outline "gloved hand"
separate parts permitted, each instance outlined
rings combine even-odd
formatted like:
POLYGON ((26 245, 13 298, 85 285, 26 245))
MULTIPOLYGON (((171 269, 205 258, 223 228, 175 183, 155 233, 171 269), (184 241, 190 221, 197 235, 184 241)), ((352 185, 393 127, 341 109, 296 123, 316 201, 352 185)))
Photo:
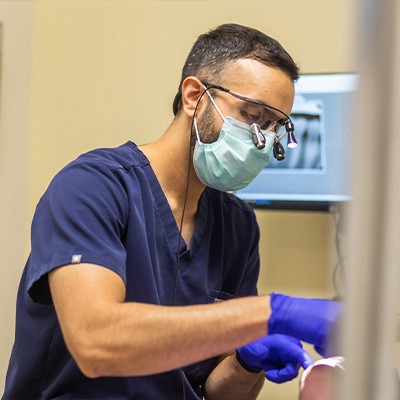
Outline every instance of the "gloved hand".
POLYGON ((304 369, 313 363, 311 356, 304 350, 299 340, 289 336, 278 334, 273 335, 268 335, 237 349, 236 355, 240 364, 246 369, 252 372, 258 372, 264 369, 266 378, 271 381, 277 383, 282 383, 294 379, 298 374, 299 367, 302 366, 304 369))
POLYGON ((334 355, 329 347, 329 337, 335 330, 343 311, 344 305, 338 302, 320 299, 310 299, 288 296, 281 294, 272 293, 270 296, 271 314, 268 324, 268 334, 279 333, 289 335, 314 345, 317 352, 325 357, 334 355))

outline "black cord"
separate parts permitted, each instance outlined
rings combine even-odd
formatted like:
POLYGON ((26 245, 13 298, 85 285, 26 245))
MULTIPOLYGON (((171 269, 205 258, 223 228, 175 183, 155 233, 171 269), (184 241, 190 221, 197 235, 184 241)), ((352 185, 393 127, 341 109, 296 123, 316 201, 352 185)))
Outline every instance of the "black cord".
MULTIPOLYGON (((193 117, 191 125, 189 145, 188 159, 187 178, 185 193, 184 204, 182 210, 181 218, 179 228, 179 234, 177 250, 176 259, 176 268, 175 281, 174 292, 173 305, 177 304, 176 303, 177 287, 180 271, 180 247, 182 235, 184 217, 187 203, 189 187, 190 172, 191 168, 192 144, 192 132, 194 124, 194 117, 193 117)), ((198 102, 195 109, 195 114, 198 106, 198 102)))
POLYGON ((209 90, 206 88, 200 96, 197 102, 191 124, 189 145, 188 160, 187 179, 185 191, 184 205, 183 206, 180 223, 179 230, 178 246, 177 250, 176 261, 176 270, 174 292, 173 305, 177 305, 176 304, 177 287, 180 273, 180 248, 182 233, 184 217, 187 203, 189 187, 189 183, 191 167, 192 157, 192 153, 193 133, 192 135, 194 124, 194 120, 200 102, 205 93, 209 90))
MULTIPOLYGON (((200 102, 203 96, 207 92, 208 88, 202 93, 197 102, 191 124, 189 145, 188 160, 187 179, 185 191, 184 205, 183 205, 180 223, 179 226, 179 234, 177 251, 176 260, 176 264, 175 283, 174 290, 173 305, 176 305, 177 288, 180 272, 180 247, 182 235, 183 224, 186 208, 188 196, 190 175, 192 158, 192 150, 193 134, 194 120, 200 102)), ((182 387, 182 396, 183 400, 186 400, 185 379, 185 374, 183 369, 181 369, 182 387)))

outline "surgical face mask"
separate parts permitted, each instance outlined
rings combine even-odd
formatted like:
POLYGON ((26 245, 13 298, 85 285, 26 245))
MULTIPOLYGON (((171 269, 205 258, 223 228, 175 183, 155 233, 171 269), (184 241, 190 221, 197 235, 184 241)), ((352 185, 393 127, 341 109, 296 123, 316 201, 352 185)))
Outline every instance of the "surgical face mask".
POLYGON ((223 191, 232 191, 241 189, 247 186, 261 171, 269 162, 271 150, 273 145, 276 134, 273 132, 261 131, 265 137, 265 147, 259 150, 255 145, 253 141, 250 125, 229 117, 224 118, 210 95, 209 96, 224 122, 221 128, 220 134, 216 142, 210 143, 202 143, 199 135, 196 118, 194 116, 194 126, 197 137, 194 152, 193 162, 196 173, 201 182, 207 186, 223 191))

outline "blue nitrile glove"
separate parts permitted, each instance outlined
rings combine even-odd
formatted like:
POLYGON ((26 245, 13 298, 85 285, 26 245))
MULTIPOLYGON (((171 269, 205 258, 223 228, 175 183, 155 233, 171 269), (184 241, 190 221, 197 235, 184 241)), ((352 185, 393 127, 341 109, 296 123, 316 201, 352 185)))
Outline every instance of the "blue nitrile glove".
POLYGON ((324 357, 334 355, 329 348, 329 336, 333 334, 337 326, 344 307, 343 303, 328 300, 318 299, 310 299, 297 297, 293 297, 281 294, 272 293, 270 296, 271 314, 268 324, 268 334, 280 333, 292 336, 309 343, 314 344, 316 351, 324 357))
POLYGON ((236 356, 240 364, 247 370, 251 372, 256 372, 265 371, 265 377, 269 380, 276 383, 282 383, 294 379, 298 374, 299 367, 302 366, 304 369, 313 363, 311 356, 304 350, 301 343, 298 339, 289 336, 278 334, 265 336, 237 349, 236 356))

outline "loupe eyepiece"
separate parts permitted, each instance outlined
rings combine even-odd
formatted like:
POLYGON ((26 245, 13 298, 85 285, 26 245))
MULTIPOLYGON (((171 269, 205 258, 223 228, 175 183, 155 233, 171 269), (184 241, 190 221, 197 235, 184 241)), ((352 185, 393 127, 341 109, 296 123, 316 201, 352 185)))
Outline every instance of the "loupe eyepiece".
POLYGON ((276 160, 278 161, 282 161, 285 157, 285 151, 283 146, 280 142, 279 140, 275 140, 274 144, 273 145, 273 154, 276 160))
POLYGON ((298 144, 293 132, 288 132, 287 142, 287 146, 290 148, 296 148, 298 144))
POLYGON ((254 123, 252 123, 250 127, 252 132, 253 141, 257 149, 263 149, 265 146, 266 140, 264 134, 262 133, 260 128, 258 124, 254 123))
POLYGON ((294 134, 294 126, 293 122, 289 119, 288 119, 285 125, 286 130, 287 134, 287 144, 288 148, 296 148, 298 144, 294 134))

